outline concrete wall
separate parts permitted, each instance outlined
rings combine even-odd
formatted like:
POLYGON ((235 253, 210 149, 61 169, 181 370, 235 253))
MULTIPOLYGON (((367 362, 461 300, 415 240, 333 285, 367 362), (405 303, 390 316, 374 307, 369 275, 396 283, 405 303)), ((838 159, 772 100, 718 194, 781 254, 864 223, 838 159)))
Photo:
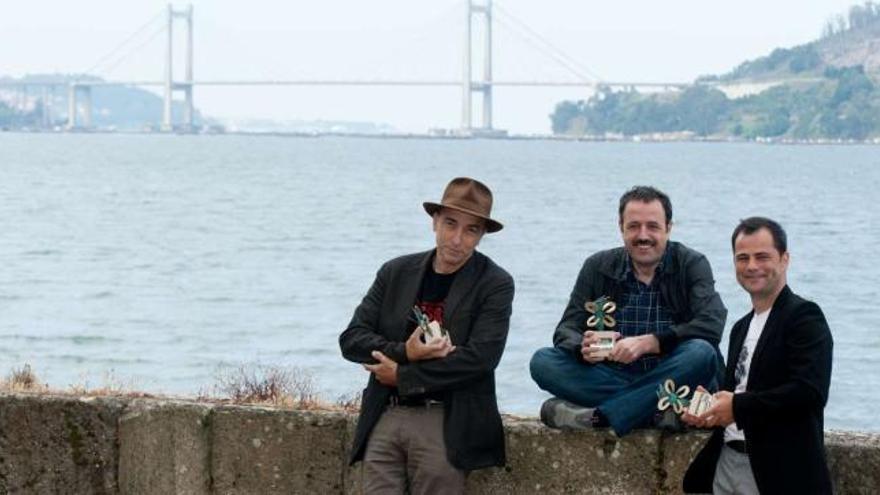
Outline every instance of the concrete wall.
MULTIPOLYGON (((0 494, 36 493, 117 494, 221 494, 360 493, 360 469, 347 467, 346 460, 355 418, 342 413, 293 411, 253 406, 231 406, 153 399, 95 398, 0 393, 0 494)), ((468 478, 468 493, 484 494, 555 493, 623 493, 627 494, 678 493, 684 470, 708 436, 704 433, 670 435, 651 430, 639 431, 620 440, 607 431, 564 433, 543 427, 534 419, 507 419, 508 467, 475 472, 468 478)), ((880 434, 828 432, 826 438, 830 467, 839 493, 880 493, 880 434)))

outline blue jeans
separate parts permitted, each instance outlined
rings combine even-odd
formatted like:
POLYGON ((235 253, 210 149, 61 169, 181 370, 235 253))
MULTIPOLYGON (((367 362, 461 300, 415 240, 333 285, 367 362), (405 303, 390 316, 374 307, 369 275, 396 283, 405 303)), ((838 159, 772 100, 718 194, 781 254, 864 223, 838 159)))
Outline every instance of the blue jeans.
POLYGON ((719 357, 714 346, 701 339, 691 339, 679 343, 672 352, 649 363, 636 362, 629 365, 607 362, 592 364, 581 362, 570 352, 556 348, 541 348, 533 356, 530 363, 531 376, 540 388, 562 399, 587 407, 597 407, 608 420, 617 435, 622 436, 636 427, 649 425, 657 409, 657 388, 667 379, 672 379, 677 387, 688 385, 692 392, 698 384, 712 391, 717 389, 717 376, 719 368, 719 357))

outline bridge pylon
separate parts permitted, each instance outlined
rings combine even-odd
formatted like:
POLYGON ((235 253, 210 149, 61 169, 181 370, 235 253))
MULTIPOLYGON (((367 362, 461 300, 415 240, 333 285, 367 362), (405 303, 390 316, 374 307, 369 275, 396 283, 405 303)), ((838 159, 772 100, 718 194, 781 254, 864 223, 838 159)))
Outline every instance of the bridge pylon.
POLYGON ((462 115, 461 132, 466 133, 492 132, 492 0, 483 0, 482 4, 471 0, 467 0, 467 14, 465 28, 462 115), (483 50, 482 59, 483 63, 482 80, 473 81, 473 63, 472 56, 474 51, 473 24, 476 17, 480 17, 483 22, 483 50), (473 128, 472 111, 472 98, 474 93, 480 93, 482 101, 482 119, 480 128, 473 128))
POLYGON ((68 86, 68 122, 66 128, 69 130, 87 130, 92 128, 92 86, 87 83, 82 83, 78 81, 71 81, 68 86), (82 121, 79 120, 77 114, 80 107, 80 96, 82 99, 82 121))
POLYGON ((170 132, 174 130, 172 110, 174 91, 179 90, 184 92, 184 111, 182 127, 186 132, 194 129, 193 122, 194 113, 193 98, 193 8, 190 4, 186 10, 176 10, 169 3, 167 9, 167 45, 165 67, 163 113, 161 131, 170 132), (187 36, 186 37, 185 68, 184 81, 175 83, 173 73, 174 37, 174 20, 180 18, 186 21, 187 36))

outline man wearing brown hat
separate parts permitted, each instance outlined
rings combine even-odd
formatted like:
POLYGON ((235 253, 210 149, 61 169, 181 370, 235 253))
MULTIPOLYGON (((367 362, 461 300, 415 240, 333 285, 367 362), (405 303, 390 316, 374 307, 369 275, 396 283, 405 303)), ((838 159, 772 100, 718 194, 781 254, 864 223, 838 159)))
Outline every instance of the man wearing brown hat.
POLYGON ((448 184, 440 203, 425 202, 423 206, 432 219, 437 246, 428 251, 398 257, 384 264, 339 340, 344 358, 363 364, 370 375, 363 397, 350 462, 364 461, 364 493, 462 493, 466 474, 470 470, 505 464, 503 429, 495 398, 494 371, 502 355, 508 331, 514 287, 511 275, 475 249, 484 234, 500 231, 503 225, 491 218, 492 194, 484 184, 471 178, 455 178, 448 184), (425 328, 438 329, 438 324, 442 331, 429 338, 425 328))

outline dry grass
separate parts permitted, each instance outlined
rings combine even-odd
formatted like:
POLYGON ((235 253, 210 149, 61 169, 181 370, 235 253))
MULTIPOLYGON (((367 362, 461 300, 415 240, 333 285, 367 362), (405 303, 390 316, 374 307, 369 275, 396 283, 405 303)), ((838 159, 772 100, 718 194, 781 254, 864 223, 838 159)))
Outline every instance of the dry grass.
POLYGON ((313 375, 302 368, 260 365, 242 365, 231 370, 219 371, 216 376, 216 382, 209 394, 201 393, 199 398, 212 399, 225 399, 237 404, 267 404, 302 409, 327 409, 326 405, 319 400, 317 389, 313 375))
POLYGON ((123 380, 116 374, 113 369, 104 373, 99 385, 90 383, 88 377, 82 376, 79 383, 71 384, 68 388, 59 393, 95 397, 127 397, 131 398, 150 397, 154 396, 137 390, 137 385, 133 379, 123 380))
POLYGON ((355 413, 359 412, 361 405, 361 400, 362 398, 360 393, 353 393, 339 396, 331 408, 336 410, 340 410, 347 413, 355 413))
POLYGON ((7 391, 14 392, 20 392, 24 391, 31 392, 40 392, 48 389, 47 385, 40 383, 36 375, 31 368, 29 364, 25 364, 20 368, 13 368, 4 380, 0 384, 0 388, 7 391))
POLYGON ((13 392, 47 393, 61 395, 71 395, 97 397, 101 396, 112 397, 152 397, 152 395, 141 392, 137 392, 133 382, 125 383, 117 378, 113 371, 105 373, 101 385, 92 386, 86 378, 82 378, 80 383, 71 385, 66 389, 54 389, 39 381, 29 364, 25 364, 20 368, 13 368, 4 380, 0 380, 0 391, 13 392))
MULTIPOLYGON (((218 370, 215 374, 215 383, 207 389, 202 389, 195 399, 199 401, 220 403, 269 405, 294 409, 334 411, 355 413, 360 409, 361 393, 346 394, 329 403, 321 399, 313 374, 299 367, 256 365, 240 365, 233 369, 218 370)), ((46 384, 41 384, 29 365, 25 364, 20 368, 13 368, 4 380, 0 380, 0 391, 13 392, 28 392, 97 397, 155 398, 159 396, 137 391, 135 383, 122 381, 113 371, 105 373, 99 385, 92 385, 86 377, 81 377, 80 382, 61 390, 53 390, 46 384)))

